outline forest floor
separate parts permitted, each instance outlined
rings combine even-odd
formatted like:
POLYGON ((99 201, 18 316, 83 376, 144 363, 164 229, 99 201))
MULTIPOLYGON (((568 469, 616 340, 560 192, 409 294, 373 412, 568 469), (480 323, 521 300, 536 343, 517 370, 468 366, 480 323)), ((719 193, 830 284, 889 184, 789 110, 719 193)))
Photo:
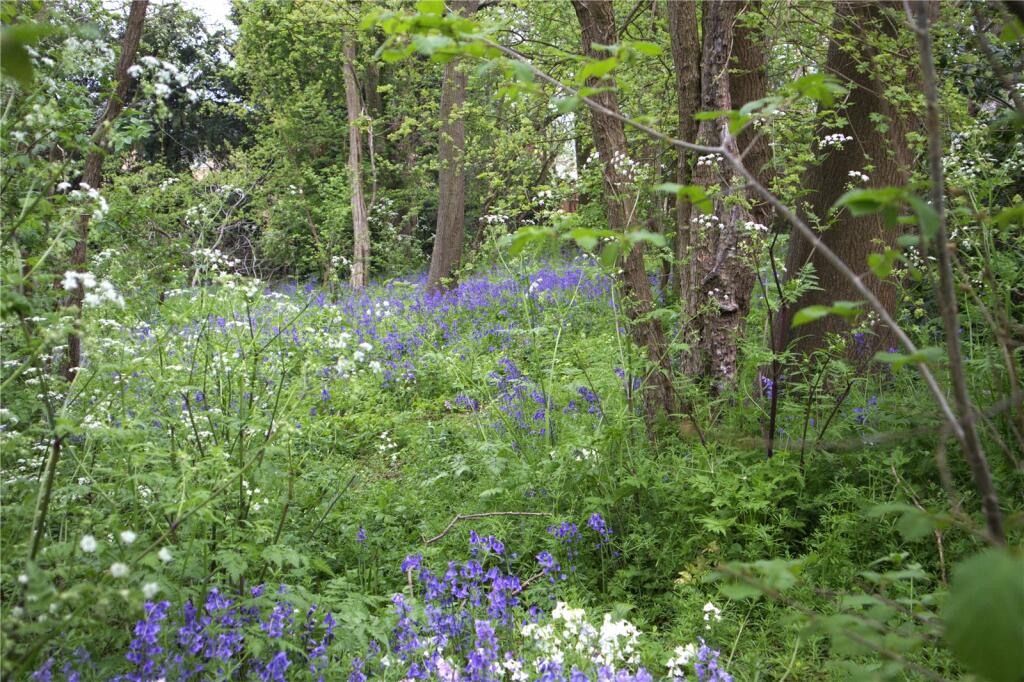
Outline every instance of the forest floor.
MULTIPOLYGON (((864 518, 865 504, 888 502, 901 483, 887 470, 908 460, 898 448, 872 468, 846 466, 859 455, 802 455, 792 434, 813 436, 834 404, 823 401, 809 417, 802 400, 782 403, 777 457, 766 461, 758 439, 768 401, 751 389, 738 407, 720 401, 701 408, 708 442, 670 438, 649 442, 637 401, 644 380, 605 274, 583 261, 475 276, 447 293, 425 295, 419 281, 397 280, 356 293, 292 285, 275 289, 230 276, 209 287, 170 292, 157 314, 109 307, 87 317, 87 365, 75 386, 74 413, 49 512, 62 540, 46 547, 43 570, 24 576, 34 597, 19 613, 29 625, 16 637, 51 636, 52 644, 37 643, 43 669, 179 678, 199 671, 242 672, 268 679, 402 678, 416 674, 517 677, 523 665, 533 679, 556 650, 566 678, 573 667, 597 680, 693 675, 698 679, 791 679, 844 678, 830 650, 828 627, 807 632, 784 603, 752 600, 736 586, 721 592, 714 567, 734 561, 761 561, 766 582, 793 588, 805 603, 831 609, 825 590, 849 588, 865 555, 918 581, 931 582, 939 565, 935 544, 900 545, 887 518, 864 518), (76 627, 55 636, 43 614, 73 614, 76 627)), ((833 417, 830 436, 847 437, 870 432, 887 404, 885 378, 859 384, 833 417)), ((40 441, 38 458, 4 459, 5 502, 27 519, 47 446, 40 441)), ((758 385, 752 366, 742 380, 758 385)))

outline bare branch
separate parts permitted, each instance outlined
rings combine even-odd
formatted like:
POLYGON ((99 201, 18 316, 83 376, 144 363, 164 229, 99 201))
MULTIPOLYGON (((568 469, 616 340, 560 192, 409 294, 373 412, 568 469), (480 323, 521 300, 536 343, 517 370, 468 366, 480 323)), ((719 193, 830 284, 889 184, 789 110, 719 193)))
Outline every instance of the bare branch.
POLYGON ((433 537, 423 541, 423 545, 429 545, 442 539, 449 533, 456 524, 462 521, 484 518, 507 516, 518 516, 541 517, 551 516, 548 512, 500 511, 502 512, 489 512, 461 515, 463 514, 456 514, 442 532, 433 537))

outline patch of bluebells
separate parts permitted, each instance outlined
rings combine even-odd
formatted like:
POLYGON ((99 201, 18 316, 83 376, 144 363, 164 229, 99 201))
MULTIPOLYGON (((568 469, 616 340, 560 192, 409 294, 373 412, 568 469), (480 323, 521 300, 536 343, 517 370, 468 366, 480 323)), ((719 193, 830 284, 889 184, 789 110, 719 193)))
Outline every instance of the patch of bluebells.
MULTIPOLYGON (((612 621, 608 615, 600 629, 586 624, 572 629, 582 638, 575 644, 552 652, 552 646, 566 644, 552 628, 567 614, 584 614, 561 603, 551 613, 526 598, 526 588, 544 575, 551 584, 565 578, 558 560, 547 550, 536 555, 541 572, 525 582, 511 572, 510 556, 501 540, 469 531, 470 558, 463 562, 452 561, 434 570, 420 554, 406 556, 400 567, 412 582, 414 596, 396 593, 391 599, 395 621, 389 637, 387 657, 381 655, 382 647, 375 643, 353 660, 347 682, 366 682, 373 678, 416 680, 438 679, 444 682, 484 682, 540 680, 547 682, 654 682, 651 674, 636 664, 636 630, 630 623, 612 621)), ((564 522, 548 529, 563 547, 574 547, 580 540, 580 531, 574 523, 564 522)), ((606 543, 612 532, 600 514, 593 514, 586 524, 606 543)), ((706 670, 717 669, 717 655, 699 660, 706 670)), ((727 676, 708 679, 731 680, 727 676)))
POLYGON ((872 413, 877 410, 878 402, 877 396, 870 396, 867 400, 865 407, 855 407, 853 411, 856 423, 860 425, 866 425, 872 413))
MULTIPOLYGON (((293 380, 291 356, 306 354, 319 381, 303 391, 306 419, 322 418, 338 408, 331 397, 357 374, 392 390, 415 381, 435 354, 464 356, 484 350, 497 355, 518 348, 520 329, 534 327, 537 315, 554 308, 578 324, 585 324, 585 304, 605 305, 610 293, 610 280, 587 265, 569 263, 540 268, 527 276, 510 277, 503 273, 486 274, 465 280, 449 291, 427 293, 421 285, 424 277, 395 280, 356 291, 343 285, 335 299, 312 287, 293 284, 263 289, 257 281, 241 280, 249 302, 244 311, 219 293, 207 300, 232 310, 204 311, 203 317, 184 324, 165 324, 147 320, 136 326, 103 331, 104 340, 119 344, 99 345, 91 355, 97 362, 118 362, 117 358, 104 358, 105 348, 124 347, 124 357, 152 355, 155 346, 164 343, 169 367, 192 367, 201 358, 214 357, 210 372, 226 374, 246 364, 252 352, 240 339, 249 339, 261 350, 254 383, 272 389, 282 380, 293 380), (563 310, 570 299, 576 301, 572 310, 563 310), (530 306, 523 306, 524 295, 531 299, 530 306)), ((144 372, 122 373, 113 375, 125 410, 101 410, 97 418, 112 425, 124 414, 169 437, 177 422, 186 426, 200 411, 217 432, 218 423, 253 409, 253 393, 247 390, 242 401, 232 389, 223 391, 215 380, 156 406, 153 400, 158 381, 144 372)), ((522 421, 527 432, 549 429, 550 396, 535 395, 532 386, 524 393, 522 421)), ((480 410, 479 399, 464 394, 453 403, 472 412, 480 410)), ((189 290, 175 290, 167 303, 173 307, 179 298, 187 305, 191 300, 189 290)), ((228 297, 233 286, 219 289, 228 297)))
MULTIPOLYGON (((202 607, 198 608, 189 600, 172 613, 170 601, 145 602, 143 619, 137 622, 123 658, 125 662, 123 669, 109 678, 116 682, 149 682, 161 679, 185 680, 239 678, 278 682, 296 677, 288 670, 305 667, 312 675, 312 679, 323 680, 325 671, 338 663, 327 650, 334 639, 335 620, 329 612, 320 617, 316 604, 309 608, 300 627, 296 627, 294 606, 281 589, 269 613, 264 613, 258 601, 265 590, 261 586, 251 589, 252 600, 243 602, 217 588, 211 589, 202 607)), ((50 682, 55 659, 50 658, 31 678, 40 682, 50 682)), ((73 682, 80 679, 80 672, 69 662, 64 665, 65 679, 73 682)), ((88 664, 89 655, 81 649, 75 655, 79 666, 88 664)))
POLYGON ((596 547, 599 549, 604 546, 610 543, 613 532, 599 512, 594 512, 588 520, 587 524, 589 528, 597 533, 599 537, 596 547))

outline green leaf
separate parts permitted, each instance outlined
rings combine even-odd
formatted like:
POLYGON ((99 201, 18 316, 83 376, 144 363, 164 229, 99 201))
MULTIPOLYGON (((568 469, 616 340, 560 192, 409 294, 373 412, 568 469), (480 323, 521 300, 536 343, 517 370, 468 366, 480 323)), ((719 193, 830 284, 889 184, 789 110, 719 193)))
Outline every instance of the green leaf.
POLYGON ((906 200, 914 211, 918 219, 919 228, 926 238, 931 239, 938 233, 939 225, 939 217, 936 211, 930 204, 913 194, 907 194, 906 200))
POLYGON ((445 5, 443 0, 418 0, 415 4, 415 8, 418 13, 439 16, 443 16, 445 9, 445 5))
POLYGON ((832 208, 847 208, 853 216, 862 216, 877 213, 887 207, 895 206, 904 195, 903 189, 895 187, 872 189, 856 189, 845 192, 835 203, 832 208))
POLYGON ((713 211, 713 205, 704 188, 698 185, 681 185, 677 183, 662 183, 652 188, 657 192, 676 194, 678 198, 686 200, 696 207, 703 213, 709 213, 713 211))
POLYGON ((756 587, 745 583, 734 582, 724 583, 719 585, 719 591, 726 597, 737 601, 741 601, 752 598, 757 599, 763 595, 763 591, 756 587))
POLYGON ((1019 203, 1002 210, 992 219, 993 224, 1000 227, 1004 227, 1015 223, 1019 225, 1024 223, 1024 203, 1019 203))
POLYGON ((895 262, 899 260, 901 255, 898 251, 888 248, 882 253, 873 253, 868 255, 867 259, 869 267, 875 276, 879 279, 885 279, 891 274, 895 262))
POLYGON ((624 43, 624 46, 630 49, 647 56, 655 57, 660 56, 663 52, 662 48, 655 43, 646 41, 629 41, 624 43))
POLYGON ((518 61, 513 61, 510 66, 517 81, 531 83, 534 79, 534 73, 528 64, 518 61))
POLYGON ((63 28, 56 26, 33 23, 23 23, 3 27, 0 31, 0 69, 6 75, 14 79, 24 88, 30 87, 34 78, 34 69, 27 47, 36 43, 45 36, 61 32, 63 28))
POLYGON ((509 246, 510 255, 515 256, 519 255, 529 244, 539 240, 543 240, 554 236, 554 232, 549 228, 545 228, 533 226, 529 226, 518 229, 515 233, 504 238, 503 242, 509 246))
POLYGON ((837 79, 829 74, 819 72, 802 77, 789 84, 785 89, 818 102, 826 106, 831 106, 837 96, 841 96, 847 92, 846 88, 841 85, 837 79))
POLYGON ((571 97, 559 98, 555 98, 553 101, 557 111, 562 114, 574 111, 578 108, 581 98, 577 96, 569 96, 571 97))
POLYGON ((618 63, 617 57, 610 57, 605 59, 588 62, 576 75, 576 82, 581 84, 586 82, 590 78, 600 79, 604 77, 614 69, 618 63))
POLYGON ((1019 682, 1024 668, 1024 566, 1024 560, 1006 548, 1000 547, 986 550, 956 566, 953 570, 949 597, 942 612, 946 624, 945 636, 953 652, 966 668, 994 682, 1019 682))
POLYGON ((620 242, 614 241, 605 245, 601 252, 600 259, 601 265, 609 269, 613 268, 616 264, 621 250, 620 242))
POLYGON ((791 326, 795 328, 822 318, 830 314, 834 314, 846 317, 853 317, 860 313, 859 307, 864 303, 859 301, 835 301, 832 306, 816 305, 808 306, 798 311, 794 316, 791 326))
POLYGON ((830 307, 822 305, 811 305, 803 308, 796 312, 793 318, 791 326, 795 328, 809 323, 825 317, 830 313, 830 307))
POLYGON ((613 230, 586 228, 577 228, 569 232, 566 238, 575 240, 578 245, 588 251, 594 249, 597 245, 599 239, 604 238, 622 236, 613 230))
POLYGON ((945 357, 945 353, 941 348, 935 347, 925 347, 912 354, 907 354, 888 352, 878 352, 874 355, 873 359, 879 362, 887 363, 893 365, 893 369, 897 370, 907 364, 916 364, 920 363, 931 364, 935 364, 945 357))
POLYGON ((658 233, 654 233, 646 230, 632 230, 625 235, 631 244, 635 244, 639 242, 648 242, 658 247, 662 247, 666 245, 666 241, 664 236, 658 233))
POLYGON ((729 117, 728 129, 731 135, 735 135, 744 129, 753 117, 749 115, 742 114, 735 112, 730 112, 729 117))

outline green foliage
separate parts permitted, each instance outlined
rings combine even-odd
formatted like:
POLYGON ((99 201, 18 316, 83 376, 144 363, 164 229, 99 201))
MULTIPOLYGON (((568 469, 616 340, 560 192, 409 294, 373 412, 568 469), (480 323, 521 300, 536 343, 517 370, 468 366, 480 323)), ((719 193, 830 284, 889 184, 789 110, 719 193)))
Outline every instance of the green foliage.
POLYGON ((988 550, 958 565, 953 573, 949 597, 944 606, 944 615, 948 625, 944 634, 952 649, 968 668, 995 682, 1012 682, 1018 679, 1024 664, 1024 654, 1019 645, 1024 638, 1024 560, 1002 547, 988 550))
MULTIPOLYGON (((3 153, 0 421, 3 676, 16 680, 83 645, 94 654, 96 679, 111 677, 148 599, 201 600, 212 585, 234 591, 286 584, 299 605, 328 607, 339 620, 331 675, 345 676, 372 640, 387 649, 394 619, 390 596, 408 588, 401 559, 416 552, 440 564, 462 552, 469 530, 499 536, 525 566, 541 552, 565 550, 546 527, 601 514, 614 531, 607 543, 581 542, 557 597, 629 617, 646 629, 639 656, 658 677, 675 648, 699 633, 718 644, 737 680, 953 679, 968 673, 998 681, 1019 677, 1022 600, 1018 391, 1024 280, 1022 214, 1024 149, 997 70, 963 41, 971 7, 947 4, 935 29, 942 68, 948 207, 968 385, 1008 527, 1008 547, 984 549, 972 473, 946 435, 924 384, 903 365, 927 363, 948 386, 928 248, 939 226, 919 169, 908 188, 849 188, 834 208, 919 228, 854 265, 895 287, 897 318, 920 352, 864 352, 857 337, 835 335, 807 359, 768 343, 774 313, 820 283, 810 264, 784 274, 786 237, 752 233, 738 246, 762 279, 742 333, 738 384, 711 395, 686 373, 692 323, 667 286, 647 313, 627 320, 621 290, 609 285, 629 250, 645 244, 650 272, 668 282, 675 200, 689 202, 701 218, 726 194, 725 206, 748 207, 737 188, 676 184, 673 153, 628 128, 630 229, 607 229, 603 159, 596 158, 582 96, 613 85, 622 111, 667 132, 677 124, 667 25, 647 4, 615 3, 622 41, 583 61, 571 3, 502 3, 461 18, 436 1, 339 4, 253 0, 235 5, 238 33, 206 32, 196 14, 175 5, 153 9, 141 53, 160 62, 141 74, 114 129, 98 194, 76 185, 91 144, 97 104, 109 95, 122 16, 98 4, 3 3, 3 153), (439 87, 453 59, 466 74, 466 250, 457 290, 423 297, 416 283, 431 250, 438 202, 439 87), (359 114, 376 283, 365 295, 346 288, 353 227, 342 48, 347 38, 359 45, 355 66, 365 106, 359 114), (634 343, 629 326, 656 320, 666 330, 681 414, 648 428, 642 403, 656 363, 634 343), (68 269, 83 214, 90 218, 87 271, 118 296, 78 310, 69 301, 68 269), (583 88, 569 96, 487 42, 515 44, 545 73, 583 88), (70 332, 82 335, 86 360, 72 383, 60 372, 70 332), (492 516, 461 523, 435 542, 455 514, 536 511, 548 517, 492 516), (179 65, 184 83, 159 81, 164 61, 179 65), (41 517, 41 551, 29 561, 30 531, 41 517), (98 27, 95 33, 73 28, 79 9, 98 27), (474 299, 479 290, 500 290, 496 301, 474 299)), ((732 134, 761 133, 773 142, 767 182, 787 205, 803 208, 802 174, 815 162, 813 139, 843 121, 844 87, 820 71, 832 9, 828 3, 770 3, 741 13, 737 24, 771 38, 769 96, 698 118, 727 117, 732 134)), ((921 106, 896 47, 913 36, 865 35, 892 102, 909 109, 921 106)), ((857 319, 856 333, 870 335, 874 321, 859 301, 797 310, 793 327, 833 314, 857 319)), ((993 35, 996 64, 1009 74, 1020 60, 1019 35, 993 35)), ((539 577, 522 592, 525 602, 547 604, 555 592, 539 577)), ((825 231, 829 216, 808 216, 825 231)))

